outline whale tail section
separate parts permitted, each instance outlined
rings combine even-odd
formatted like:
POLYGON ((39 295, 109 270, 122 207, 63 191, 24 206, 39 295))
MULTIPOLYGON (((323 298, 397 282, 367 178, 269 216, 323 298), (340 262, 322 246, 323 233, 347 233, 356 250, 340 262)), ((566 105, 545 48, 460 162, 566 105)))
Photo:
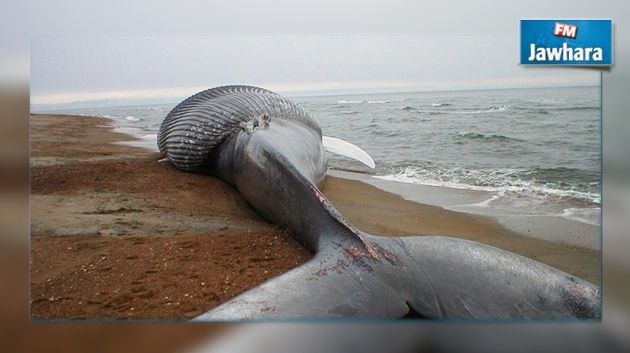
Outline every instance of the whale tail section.
POLYGON ((395 238, 398 247, 391 250, 409 257, 403 257, 410 279, 424 276, 425 282, 418 281, 398 291, 410 290, 408 301, 410 307, 422 314, 437 318, 476 319, 601 319, 601 295, 599 287, 547 265, 507 251, 476 242, 451 237, 429 236, 420 236, 395 238), (426 291, 427 286, 431 288, 430 295, 426 291), (426 300, 433 297, 433 302, 426 300))
POLYGON ((350 241, 332 242, 318 252, 309 262, 244 293, 195 319, 201 321, 268 319, 306 319, 329 318, 391 319, 408 316, 437 319, 600 319, 600 292, 598 287, 541 263, 486 245, 456 238, 432 236, 384 237, 361 233, 366 245, 350 241))
POLYGON ((409 312, 409 308, 396 292, 379 279, 376 274, 361 268, 358 262, 352 260, 352 256, 344 250, 344 244, 331 244, 330 248, 319 252, 308 262, 259 286, 252 289, 194 319, 196 321, 270 320, 340 318, 388 318, 393 319, 405 316, 409 312))

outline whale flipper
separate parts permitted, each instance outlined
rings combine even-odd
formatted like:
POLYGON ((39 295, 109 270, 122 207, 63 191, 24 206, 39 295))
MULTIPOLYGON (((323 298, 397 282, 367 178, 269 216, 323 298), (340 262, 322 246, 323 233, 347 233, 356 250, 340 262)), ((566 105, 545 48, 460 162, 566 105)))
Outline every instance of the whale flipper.
POLYGON ((369 154, 362 149, 355 145, 342 139, 331 137, 326 136, 322 136, 322 142, 324 147, 326 151, 334 153, 348 157, 356 160, 362 163, 370 168, 375 168, 375 163, 369 154))

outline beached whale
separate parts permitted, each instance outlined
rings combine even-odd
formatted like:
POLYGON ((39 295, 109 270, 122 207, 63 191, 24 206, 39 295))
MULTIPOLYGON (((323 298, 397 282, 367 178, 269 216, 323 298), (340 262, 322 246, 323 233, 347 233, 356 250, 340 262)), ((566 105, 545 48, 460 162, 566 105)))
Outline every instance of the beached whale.
MULTIPOLYGON (((441 319, 553 319, 564 318, 597 319, 601 314, 599 287, 539 262, 483 244, 449 237, 428 236, 406 237, 386 237, 369 234, 358 229, 342 216, 317 188, 325 178, 327 163, 325 146, 319 125, 301 106, 277 94, 261 88, 245 86, 226 86, 206 90, 188 98, 174 108, 165 118, 158 134, 159 149, 177 168, 188 171, 209 170, 235 187, 247 202, 268 220, 290 230, 314 255, 310 261, 239 295, 200 316, 196 320, 288 319, 293 318, 400 318, 408 316, 441 319)), ((357 147, 333 140, 331 150, 354 157, 369 165, 374 162, 357 147)))

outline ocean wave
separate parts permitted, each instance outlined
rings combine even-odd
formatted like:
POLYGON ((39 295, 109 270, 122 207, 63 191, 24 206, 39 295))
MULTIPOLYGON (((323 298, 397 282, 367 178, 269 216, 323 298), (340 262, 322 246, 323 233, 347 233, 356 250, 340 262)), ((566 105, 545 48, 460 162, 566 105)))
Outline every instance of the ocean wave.
POLYGON ((368 102, 364 100, 341 100, 336 103, 338 104, 356 104, 368 102))
POLYGON ((515 138, 508 137, 503 135, 495 134, 488 134, 488 135, 480 133, 470 132, 459 132, 455 138, 462 139, 480 140, 489 141, 493 141, 497 142, 506 141, 521 142, 525 142, 524 140, 515 138))
POLYGON ((523 171, 521 173, 528 178, 535 180, 541 183, 553 183, 560 180, 564 183, 573 184, 583 186, 596 186, 600 184, 592 180, 598 180, 599 172, 595 171, 588 171, 574 168, 560 167, 554 167, 552 168, 535 168, 523 171))
POLYGON ((562 187, 553 182, 541 183, 534 180, 522 179, 526 174, 524 170, 506 169, 489 171, 483 170, 473 170, 461 168, 447 169, 431 168, 421 169, 417 167, 406 167, 385 175, 378 175, 372 176, 379 179, 407 183, 461 189, 494 192, 502 194, 508 193, 525 194, 533 196, 563 198, 571 198, 598 204, 602 202, 600 193, 580 190, 578 185, 566 185, 562 187))
POLYGON ((450 106, 453 104, 445 103, 432 103, 431 106, 434 107, 450 106))
POLYGON ((549 111, 545 109, 528 107, 514 106, 513 109, 519 111, 523 111, 526 113, 541 114, 545 114, 543 115, 549 114, 549 111))
POLYGON ((591 110, 595 110, 599 111, 601 107, 597 106, 576 106, 574 107, 558 107, 552 108, 549 110, 562 111, 582 111, 587 110, 585 111, 591 110))
POLYGON ((400 100, 341 100, 336 103, 338 104, 360 104, 364 103, 371 104, 385 104, 395 102, 400 100))
POLYGON ((499 106, 494 106, 482 109, 454 110, 445 109, 443 110, 421 110, 411 107, 408 109, 402 108, 405 110, 417 110, 420 112, 431 115, 444 115, 448 114, 455 115, 467 115, 484 114, 491 113, 504 112, 512 108, 508 105, 501 105, 499 106))
POLYGON ((586 208, 565 208, 560 216, 562 217, 597 226, 601 224, 600 222, 601 210, 599 207, 590 207, 586 208))
POLYGON ((138 136, 140 137, 140 138, 144 140, 157 140, 157 134, 143 134, 138 136))
POLYGON ((551 112, 559 112, 582 111, 599 111, 601 107, 595 106, 586 106, 564 107, 545 107, 541 108, 537 107, 535 108, 528 106, 515 106, 514 109, 531 113, 542 114, 548 114, 551 112))
POLYGON ((142 119, 132 116, 129 116, 125 117, 125 120, 133 122, 138 122, 142 120, 142 119))
POLYGON ((146 111, 150 111, 165 112, 168 108, 161 106, 156 107, 154 106, 149 106, 144 108, 146 111))
POLYGON ((511 109, 511 106, 509 105, 500 105, 498 106, 493 106, 488 109, 478 111, 481 113, 488 112, 502 112, 511 109))

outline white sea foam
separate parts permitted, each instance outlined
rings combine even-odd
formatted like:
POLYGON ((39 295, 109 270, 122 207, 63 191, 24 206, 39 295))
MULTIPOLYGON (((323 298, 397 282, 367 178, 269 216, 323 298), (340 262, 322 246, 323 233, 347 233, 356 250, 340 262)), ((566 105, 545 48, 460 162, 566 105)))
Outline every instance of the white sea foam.
POLYGON ((125 117, 125 120, 133 122, 137 122, 141 121, 141 119, 133 116, 129 116, 125 117))
POLYGON ((481 207, 489 207, 490 203, 500 198, 500 196, 498 195, 493 195, 493 196, 487 199, 480 202, 471 204, 463 205, 462 206, 481 207))
POLYGON ((145 135, 140 135, 141 138, 145 140, 157 140, 157 134, 143 134, 145 135))
POLYGON ((531 181, 523 180, 514 176, 521 171, 510 169, 501 169, 490 172, 477 170, 468 170, 461 168, 449 170, 432 170, 407 167, 400 172, 372 177, 380 179, 408 183, 451 188, 504 193, 513 193, 543 197, 553 196, 559 198, 564 198, 568 197, 595 203, 601 203, 601 196, 598 194, 569 189, 561 189, 546 185, 537 184, 531 181))
POLYGON ((166 110, 166 108, 165 107, 161 107, 150 106, 143 108, 147 111, 153 111, 162 112, 166 110))
POLYGON ((500 112, 504 112, 512 108, 508 105, 501 105, 499 106, 495 106, 485 109, 456 110, 421 110, 421 112, 428 114, 442 114, 463 115, 468 115, 483 114, 500 112))
POLYGON ((566 218, 593 225, 599 225, 600 221, 601 209, 597 207, 590 207, 588 208, 566 208, 560 216, 566 218))
POLYGON ((360 100, 341 100, 336 103, 341 104, 355 104, 364 103, 368 101, 360 100))
POLYGON ((338 103, 336 104, 360 104, 364 103, 371 104, 384 104, 393 102, 397 101, 401 101, 399 100, 340 100, 336 102, 338 103))

